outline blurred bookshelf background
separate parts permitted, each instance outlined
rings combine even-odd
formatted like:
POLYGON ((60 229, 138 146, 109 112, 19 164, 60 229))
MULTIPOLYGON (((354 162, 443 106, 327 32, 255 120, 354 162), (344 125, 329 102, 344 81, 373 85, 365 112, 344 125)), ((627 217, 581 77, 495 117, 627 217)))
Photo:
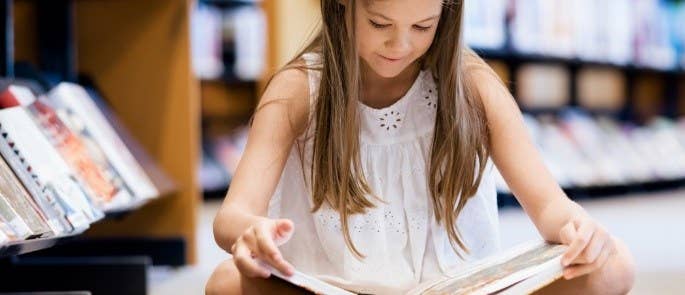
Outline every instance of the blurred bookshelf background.
MULTIPOLYGON (((590 0, 574 1, 552 0, 483 0, 467 2, 464 30, 466 43, 489 63, 508 85, 524 114, 526 124, 548 167, 569 196, 578 201, 620 238, 624 239, 636 256, 639 274, 635 294, 683 293, 678 281, 685 277, 684 232, 685 220, 676 209, 685 206, 685 1, 665 0, 590 0)), ((195 73, 201 82, 202 157, 198 172, 198 180, 204 195, 207 226, 211 226, 211 218, 225 194, 246 142, 247 123, 259 98, 265 79, 288 60, 315 34, 320 19, 317 0, 277 1, 234 1, 206 0, 197 2, 192 18, 193 64, 195 73)), ((504 247, 537 235, 500 176, 497 183, 504 247)), ((208 255, 214 259, 227 256, 214 248, 208 255)), ((198 237, 201 244, 203 239, 214 247, 210 237, 198 237)))
MULTIPOLYGON (((580 198, 635 192, 673 189, 685 185, 685 74, 685 4, 681 1, 520 1, 494 0, 468 2, 464 30, 467 44, 488 61, 509 86, 525 115, 526 123, 550 170, 571 197, 580 198)), ((203 155, 200 178, 205 197, 223 197, 246 142, 246 124, 259 97, 260 83, 295 52, 314 31, 318 22, 317 1, 299 1, 293 3, 242 1, 200 1, 193 17, 193 58, 195 71, 202 82, 203 155)), ((498 187, 501 205, 513 205, 506 183, 501 178, 498 187)))

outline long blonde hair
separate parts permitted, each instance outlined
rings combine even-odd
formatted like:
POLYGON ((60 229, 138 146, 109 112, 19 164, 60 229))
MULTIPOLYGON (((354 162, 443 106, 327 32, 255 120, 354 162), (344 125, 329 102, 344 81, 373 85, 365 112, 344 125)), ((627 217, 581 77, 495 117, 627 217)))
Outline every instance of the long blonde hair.
MULTIPOLYGON (((345 242, 354 255, 360 259, 364 257, 353 244, 349 233, 348 216, 355 214, 363 214, 375 205, 369 197, 377 198, 366 180, 360 163, 359 150, 360 119, 357 113, 357 102, 360 98, 360 63, 356 47, 354 27, 357 0, 346 0, 344 5, 338 0, 321 0, 322 27, 318 35, 280 71, 292 68, 321 71, 321 80, 309 126, 314 126, 311 169, 308 177, 314 205, 312 212, 318 211, 325 202, 339 213, 345 242), (300 60, 305 52, 317 53, 321 58, 318 65, 307 65, 300 60)), ((456 226, 457 218, 467 201, 476 194, 489 157, 489 138, 485 111, 474 82, 467 73, 477 67, 497 76, 475 53, 462 45, 461 29, 464 0, 444 0, 442 13, 433 43, 423 58, 423 68, 430 71, 437 80, 438 90, 438 103, 427 178, 436 221, 445 226, 453 249, 461 256, 457 248, 469 252, 456 226)))

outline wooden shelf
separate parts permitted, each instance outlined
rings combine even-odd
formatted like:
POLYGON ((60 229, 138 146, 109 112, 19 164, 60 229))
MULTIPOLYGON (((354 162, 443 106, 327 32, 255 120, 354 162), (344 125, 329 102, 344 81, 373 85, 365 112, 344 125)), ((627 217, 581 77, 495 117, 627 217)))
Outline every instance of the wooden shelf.
POLYGON ((685 69, 681 68, 667 69, 660 69, 652 68, 631 64, 622 65, 608 62, 592 61, 583 60, 578 58, 569 58, 552 56, 537 54, 531 54, 517 53, 512 50, 484 49, 474 48, 473 50, 485 59, 504 60, 502 61, 521 63, 540 63, 561 64, 578 67, 583 66, 589 66, 610 68, 625 71, 629 71, 645 73, 667 74, 684 75, 685 73, 685 69))
POLYGON ((259 5, 261 1, 241 0, 199 0, 199 2, 203 4, 210 5, 222 8, 235 8, 244 6, 259 5))
MULTIPOLYGON (((170 177, 176 182, 178 191, 166 197, 155 200, 117 220, 105 220, 93 225, 85 236, 103 238, 183 238, 187 244, 186 261, 195 263, 196 211, 200 197, 195 173, 198 164, 200 139, 200 115, 199 82, 194 76, 191 65, 190 42, 190 12, 195 2, 188 0, 167 1, 163 0, 144 1, 123 0, 119 1, 74 1, 75 48, 78 71, 89 76, 98 87, 102 95, 135 138, 170 177)), ((38 64, 39 44, 35 22, 37 15, 34 1, 15 1, 15 60, 38 64)))
POLYGON ((234 84, 228 84, 221 80, 211 81, 205 80, 201 82, 201 107, 202 119, 207 123, 222 121, 228 121, 239 120, 245 122, 253 112, 258 100, 257 94, 257 82, 234 84))

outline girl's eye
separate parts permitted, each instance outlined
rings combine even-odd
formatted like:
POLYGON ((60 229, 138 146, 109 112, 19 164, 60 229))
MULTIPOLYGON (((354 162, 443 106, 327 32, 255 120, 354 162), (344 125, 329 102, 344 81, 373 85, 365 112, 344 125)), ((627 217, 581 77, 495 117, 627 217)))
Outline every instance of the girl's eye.
POLYGON ((377 23, 372 20, 369 20, 370 24, 374 27, 380 29, 382 29, 390 26, 390 24, 381 24, 377 23))
POLYGON ((432 28, 431 27, 431 26, 426 27, 417 25, 414 25, 414 27, 416 30, 423 31, 427 31, 432 28))

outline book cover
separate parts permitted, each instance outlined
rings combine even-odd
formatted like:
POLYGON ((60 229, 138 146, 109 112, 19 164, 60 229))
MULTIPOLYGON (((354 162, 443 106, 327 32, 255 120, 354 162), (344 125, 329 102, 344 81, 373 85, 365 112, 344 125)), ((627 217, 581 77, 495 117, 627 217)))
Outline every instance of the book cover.
POLYGON ((127 128, 104 100, 96 91, 91 88, 85 88, 86 92, 97 107, 102 113, 117 134, 128 148, 133 156, 140 165, 151 181, 156 188, 160 196, 166 195, 175 192, 177 188, 176 184, 170 177, 159 165, 127 128))
POLYGON ((4 160, 12 169, 17 177, 22 183, 33 199, 39 208, 47 223, 55 235, 59 235, 73 231, 73 227, 66 218, 66 215, 63 208, 58 204, 55 196, 49 194, 43 190, 37 176, 34 174, 32 169, 24 159, 20 151, 14 147, 14 143, 2 124, 0 123, 0 154, 4 160))
POLYGON ((7 134, 16 153, 21 151, 21 158, 30 168, 39 184, 42 191, 54 196, 58 204, 63 208, 70 223, 76 228, 88 227, 90 223, 103 217, 103 213, 92 205, 90 200, 76 181, 69 167, 43 134, 25 109, 21 107, 14 107, 0 110, 0 123, 7 134))
POLYGON ((56 101, 70 113, 78 117, 83 122, 83 126, 101 148, 107 157, 134 193, 135 198, 148 199, 156 197, 160 194, 130 151, 89 96, 87 92, 78 85, 70 83, 63 82, 49 92, 49 97, 51 101, 56 101))
POLYGON ((85 141, 70 129, 60 118, 53 107, 49 106, 45 100, 35 98, 28 88, 12 85, 0 95, 0 108, 19 106, 24 106, 32 116, 50 142, 57 150, 72 170, 77 179, 100 209, 109 210, 124 206, 132 201, 132 197, 117 173, 113 170, 95 144, 87 145, 85 141))

